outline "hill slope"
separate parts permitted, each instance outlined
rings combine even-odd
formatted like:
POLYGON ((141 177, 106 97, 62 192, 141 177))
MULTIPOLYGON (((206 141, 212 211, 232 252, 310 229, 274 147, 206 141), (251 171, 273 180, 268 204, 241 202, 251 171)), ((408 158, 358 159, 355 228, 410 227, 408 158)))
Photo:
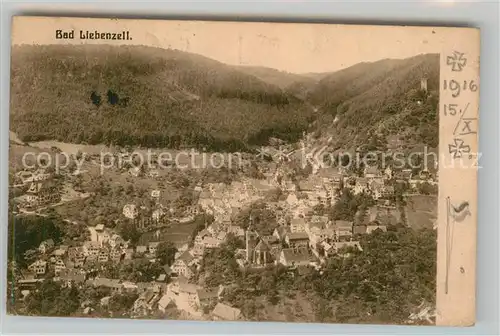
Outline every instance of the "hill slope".
POLYGON ((234 68, 237 70, 256 77, 267 83, 271 84, 284 89, 296 82, 311 79, 310 77, 278 70, 271 68, 256 66, 238 66, 234 68))
POLYGON ((275 86, 216 61, 197 55, 179 51, 139 46, 121 47, 84 45, 86 46, 17 46, 12 49, 11 116, 11 129, 16 132, 23 141, 30 141, 51 139, 70 142, 97 144, 140 145, 154 147, 171 147, 194 146, 215 150, 243 150, 249 146, 263 144, 272 136, 292 141, 297 139, 310 121, 310 110, 298 99, 275 86))
POLYGON ((386 143, 386 138, 392 135, 398 135, 414 145, 423 143, 436 148, 438 140, 438 108, 439 56, 435 54, 427 54, 401 60, 383 60, 371 63, 361 63, 324 77, 307 95, 307 100, 319 108, 323 115, 322 119, 317 121, 312 129, 316 132, 316 137, 323 140, 331 138, 332 147, 352 147, 373 142, 386 143), (427 91, 421 89, 422 78, 427 78, 427 91))

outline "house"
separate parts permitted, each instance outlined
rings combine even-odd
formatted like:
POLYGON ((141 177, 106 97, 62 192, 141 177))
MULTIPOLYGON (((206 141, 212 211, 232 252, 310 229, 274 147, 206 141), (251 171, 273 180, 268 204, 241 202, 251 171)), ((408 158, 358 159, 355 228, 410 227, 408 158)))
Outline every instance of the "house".
POLYGON ((367 226, 365 225, 355 225, 357 226, 353 226, 353 233, 354 235, 359 234, 366 234, 367 232, 367 226))
POLYGON ((305 219, 301 217, 297 217, 292 219, 290 225, 290 229, 291 233, 294 233, 305 232, 306 224, 305 219))
POLYGON ((122 237, 117 234, 113 234, 109 239, 109 241, 108 242, 111 248, 117 248, 118 246, 125 245, 125 242, 122 237))
POLYGON ((97 257, 99 254, 100 249, 100 245, 98 242, 92 241, 85 241, 83 245, 83 252, 88 258, 88 256, 92 256, 97 257))
POLYGON ((308 249, 304 248, 298 248, 300 249, 292 248, 288 248, 281 251, 279 259, 279 263, 283 265, 288 267, 303 266, 308 266, 314 260, 314 256, 310 253, 308 249))
POLYGON ((158 222, 162 220, 162 219, 165 215, 164 209, 160 208, 155 210, 152 213, 152 219, 154 222, 158 222))
POLYGON ((336 220, 334 226, 335 238, 337 241, 340 240, 348 240, 352 237, 353 233, 353 222, 350 221, 336 220))
POLYGON ((159 242, 152 242, 150 243, 149 243, 148 247, 148 251, 151 255, 155 256, 156 255, 159 244, 159 242))
POLYGON ((53 240, 51 239, 47 239, 49 240, 42 241, 40 244, 38 249, 40 253, 45 254, 54 248, 55 245, 53 240))
POLYGON ((215 222, 208 226, 207 231, 213 236, 219 235, 217 234, 223 229, 223 225, 222 224, 218 222, 215 222))
POLYGON ((197 289, 197 306, 201 308, 208 307, 209 307, 217 303, 218 299, 218 288, 213 288, 215 289, 197 289))
POLYGON ((184 252, 175 260, 171 267, 173 272, 177 274, 177 275, 181 275, 189 279, 193 274, 193 272, 190 267, 191 263, 194 259, 194 257, 188 252, 184 252))
POLYGON ((373 179, 380 178, 383 176, 377 166, 366 166, 364 170, 364 177, 368 179, 373 179))
POLYGON ((191 254, 195 257, 199 257, 203 256, 205 250, 205 246, 201 243, 195 243, 192 249, 191 250, 191 254))
POLYGON ((380 231, 386 232, 387 230, 387 226, 385 225, 380 225, 376 224, 374 225, 367 225, 366 228, 366 233, 369 234, 377 230, 382 230, 380 231))
POLYGON ((140 294, 139 298, 135 301, 133 306, 133 310, 136 315, 146 315, 149 311, 153 310, 156 303, 158 302, 159 298, 159 294, 152 290, 153 289, 149 289, 144 292, 140 294))
POLYGON ((128 281, 125 281, 122 283, 123 289, 126 292, 137 292, 139 288, 138 289, 138 285, 132 282, 128 281))
POLYGON ((179 299, 190 305, 190 306, 194 308, 198 307, 198 289, 196 285, 182 282, 180 283, 179 284, 179 294, 180 298, 179 299))
POLYGON ((123 254, 122 250, 118 248, 114 248, 113 250, 112 248, 109 254, 109 258, 115 263, 116 263, 120 262, 123 254))
POLYGON ((329 243, 325 241, 324 241, 320 243, 320 245, 323 250, 323 255, 326 257, 333 255, 335 251, 333 246, 329 243))
POLYGON ((162 296, 158 302, 158 309, 163 312, 165 312, 168 307, 174 305, 175 305, 175 303, 173 299, 170 295, 166 294, 162 296))
POLYGON ((57 276, 59 276, 61 272, 65 269, 66 269, 66 266, 63 260, 59 258, 58 257, 54 264, 54 274, 57 276))
POLYGON ((37 275, 44 275, 46 272, 47 266, 47 262, 42 260, 37 260, 28 267, 28 270, 36 274, 37 275))
POLYGON ((198 244, 202 244, 204 239, 207 237, 210 237, 212 235, 207 229, 203 229, 205 230, 201 230, 196 236, 195 239, 195 243, 198 244))
POLYGON ((64 245, 62 245, 57 248, 57 249, 53 251, 52 255, 56 256, 61 258, 65 256, 65 255, 68 251, 68 246, 64 245))
POLYGON ((68 250, 68 259, 72 262, 74 267, 78 268, 83 266, 85 262, 86 256, 83 247, 70 247, 68 250))
POLYGON ((109 250, 107 248, 103 248, 99 251, 98 258, 99 259, 97 259, 99 263, 105 263, 109 261, 109 250))
POLYGON ((333 189, 337 189, 337 190, 342 188, 343 177, 338 168, 328 167, 329 168, 320 169, 318 172, 318 176, 322 178, 323 182, 323 183, 331 185, 333 189))
POLYGON ((109 243, 111 236, 110 232, 108 230, 98 231, 96 226, 97 241, 98 241, 101 245, 109 243))
POLYGON ((26 200, 29 206, 37 206, 44 205, 52 203, 56 203, 60 201, 61 197, 58 187, 54 181, 48 180, 49 181, 37 182, 33 182, 26 193, 26 200))
POLYGON ((211 314, 214 321, 234 321, 242 319, 242 315, 240 310, 223 303, 218 303, 215 307, 211 314))
POLYGON ((85 281, 86 276, 85 272, 78 271, 73 269, 63 269, 59 275, 59 279, 63 282, 63 286, 66 287, 70 287, 74 285, 80 285, 84 283, 85 281))
POLYGON ((370 184, 370 189, 372 193, 374 199, 377 200, 381 198, 386 198, 390 197, 394 195, 394 187, 392 186, 385 186, 383 182, 374 180, 370 184))
POLYGON ((136 247, 136 253, 139 254, 144 254, 148 251, 148 247, 146 246, 140 245, 136 247))
POLYGON ((222 241, 216 238, 209 236, 208 236, 204 238, 201 244, 205 247, 203 248, 217 248, 222 242, 222 241))
POLYGON ((367 178, 357 178, 356 181, 354 188, 354 194, 358 194, 365 193, 369 191, 369 182, 367 178))
MULTIPOLYGON (((363 250, 359 242, 357 241, 348 241, 344 242, 334 242, 333 245, 335 253, 340 253, 338 252, 345 248, 353 248, 358 250, 359 251, 363 251, 363 250)), ((346 256, 349 254, 348 253, 344 255, 346 256)))
POLYGON ((151 197, 154 198, 159 198, 161 193, 160 190, 152 190, 151 193, 151 197))
POLYGON ((313 215, 310 220, 308 226, 310 228, 312 227, 325 228, 327 227, 329 223, 329 219, 328 216, 323 216, 313 215))
POLYGON ((95 231, 100 232, 102 232, 104 230, 104 226, 103 224, 99 224, 95 226, 95 231))
POLYGON ((403 170, 395 172, 393 172, 393 175, 397 182, 406 182, 412 179, 413 173, 412 174, 412 169, 403 169, 403 170))
POLYGON ((128 204, 124 206, 123 211, 123 215, 127 218, 131 219, 135 219, 138 215, 138 210, 135 204, 128 204))
POLYGON ((121 283, 119 279, 98 278, 96 278, 91 282, 94 287, 103 287, 108 288, 110 289, 112 293, 117 293, 121 292, 123 288, 123 284, 121 283))
POLYGON ((239 226, 235 225, 232 225, 227 228, 227 232, 228 234, 232 234, 237 237, 242 237, 245 235, 244 230, 244 229, 239 226))
POLYGON ((24 184, 35 182, 38 182, 46 180, 50 178, 50 174, 45 173, 44 169, 40 169, 38 170, 33 172, 24 170, 17 173, 16 177, 20 179, 21 183, 24 184))
POLYGON ((401 211, 395 207, 381 206, 374 206, 369 208, 365 211, 358 211, 355 215, 355 225, 370 225, 375 222, 379 224, 386 225, 395 225, 401 222, 402 218, 401 211))
POLYGON ((287 243, 289 247, 294 248, 304 247, 307 248, 309 244, 309 237, 307 233, 303 232, 292 232, 288 234, 287 234, 285 238, 285 242, 287 243))

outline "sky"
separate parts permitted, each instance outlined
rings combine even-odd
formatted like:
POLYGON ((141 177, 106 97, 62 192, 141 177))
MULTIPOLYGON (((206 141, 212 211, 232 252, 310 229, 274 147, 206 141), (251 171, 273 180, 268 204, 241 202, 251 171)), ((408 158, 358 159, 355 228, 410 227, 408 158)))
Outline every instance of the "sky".
POLYGON ((362 62, 368 62, 388 58, 405 58, 424 53, 438 53, 446 42, 446 37, 450 32, 450 28, 390 26, 332 25, 324 24, 264 23, 146 20, 65 18, 17 17, 13 19, 12 34, 12 44, 79 44, 87 42, 76 37, 81 30, 112 32, 130 31, 131 41, 92 41, 92 43, 119 44, 125 43, 177 49, 203 55, 227 64, 242 65, 263 66, 294 73, 325 72, 335 71, 362 62), (66 31, 75 30, 75 40, 57 40, 54 33, 58 28, 66 31))

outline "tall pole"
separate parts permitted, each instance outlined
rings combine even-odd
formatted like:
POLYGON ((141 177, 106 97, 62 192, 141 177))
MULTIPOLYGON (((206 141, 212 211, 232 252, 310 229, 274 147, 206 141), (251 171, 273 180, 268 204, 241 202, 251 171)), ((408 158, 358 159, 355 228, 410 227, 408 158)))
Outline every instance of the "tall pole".
POLYGON ((445 290, 445 294, 448 294, 449 268, 451 255, 450 257, 451 252, 450 235, 450 222, 449 224, 450 218, 450 197, 448 196, 446 200, 447 214, 446 236, 446 269, 445 290))

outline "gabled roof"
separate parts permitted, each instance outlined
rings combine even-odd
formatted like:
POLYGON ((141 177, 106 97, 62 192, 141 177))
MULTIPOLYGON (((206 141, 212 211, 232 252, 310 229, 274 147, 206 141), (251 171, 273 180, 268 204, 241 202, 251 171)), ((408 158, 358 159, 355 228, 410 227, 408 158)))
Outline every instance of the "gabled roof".
POLYGON ((199 300, 205 300, 214 299, 218 298, 218 288, 210 289, 205 289, 201 288, 203 289, 197 289, 197 293, 199 300))
POLYGON ((340 178, 342 175, 339 170, 338 168, 329 167, 327 168, 321 169, 318 171, 318 175, 321 177, 326 178, 340 178))
POLYGON ((353 225, 353 222, 351 221, 339 220, 335 220, 335 225, 337 228, 346 229, 352 229, 353 225))
POLYGON ((304 218, 296 217, 298 218, 294 218, 291 220, 291 224, 294 225, 300 225, 305 226, 306 222, 305 224, 305 220, 304 218))
POLYGON ((194 258, 190 252, 189 251, 185 251, 179 256, 177 260, 183 261, 189 264, 194 258))
POLYGON ((361 177, 357 178, 356 179, 356 185, 367 185, 368 183, 368 179, 361 177))
POLYGON ((365 225, 355 225, 357 226, 353 226, 353 233, 356 234, 365 234, 367 230, 367 226, 365 225))
POLYGON ((288 233, 287 236, 289 240, 309 240, 309 237, 307 233, 303 232, 297 232, 293 233, 288 233))
POLYGON ((196 285, 188 283, 180 282, 179 285, 179 289, 182 293, 183 292, 191 294, 197 294, 197 290, 198 290, 196 285))
POLYGON ((223 320, 235 320, 239 319, 241 315, 241 311, 239 309, 235 308, 232 307, 223 303, 218 303, 215 307, 212 313, 215 316, 223 320))
POLYGON ((162 296, 158 303, 159 306, 162 307, 167 307, 173 300, 171 296, 167 294, 166 294, 162 296))
POLYGON ((288 248, 282 250, 283 255, 287 263, 295 262, 295 263, 312 261, 314 259, 307 249, 298 249, 288 248))

